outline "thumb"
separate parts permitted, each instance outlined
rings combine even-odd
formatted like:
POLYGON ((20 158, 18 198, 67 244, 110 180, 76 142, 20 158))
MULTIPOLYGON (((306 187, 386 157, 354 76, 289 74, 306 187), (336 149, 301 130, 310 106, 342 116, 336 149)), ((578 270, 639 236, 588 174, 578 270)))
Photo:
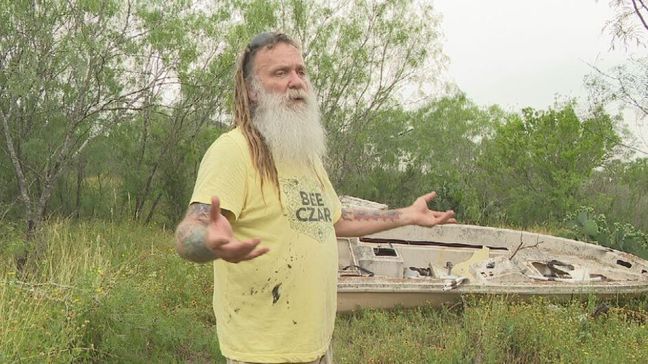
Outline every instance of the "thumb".
POLYGON ((424 200, 428 203, 435 199, 437 195, 435 191, 428 193, 422 196, 424 200))
POLYGON ((215 222, 219 219, 220 215, 220 202, 218 197, 214 196, 213 195, 211 199, 210 220, 211 222, 215 222))

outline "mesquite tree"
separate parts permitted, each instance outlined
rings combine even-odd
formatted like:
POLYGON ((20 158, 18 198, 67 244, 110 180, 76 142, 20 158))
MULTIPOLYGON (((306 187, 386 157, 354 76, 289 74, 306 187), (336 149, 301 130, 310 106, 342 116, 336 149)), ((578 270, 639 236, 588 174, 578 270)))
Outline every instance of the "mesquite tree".
POLYGON ((60 176, 89 144, 146 105, 144 101, 163 82, 165 75, 159 68, 150 67, 151 58, 140 55, 146 32, 140 25, 133 4, 120 1, 64 1, 60 0, 20 1, 2 0, 0 4, 0 66, 0 117, 2 148, 10 160, 18 187, 18 199, 24 211, 28 242, 44 218, 47 204, 60 176))

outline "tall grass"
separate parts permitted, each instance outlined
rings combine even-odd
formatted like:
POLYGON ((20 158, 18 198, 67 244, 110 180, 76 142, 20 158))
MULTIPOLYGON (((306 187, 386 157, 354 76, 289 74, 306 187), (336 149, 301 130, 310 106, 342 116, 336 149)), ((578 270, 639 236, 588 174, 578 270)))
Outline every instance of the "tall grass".
POLYGON ((71 223, 63 221, 49 223, 36 239, 44 247, 37 264, 28 267, 28 272, 18 280, 8 251, 3 252, 0 268, 0 362, 70 362, 74 361, 127 362, 211 362, 222 359, 218 350, 211 311, 211 267, 189 264, 177 257, 173 248, 171 232, 132 224, 109 225, 101 222, 71 223))
MULTIPOLYGON (((216 339, 215 324, 211 307, 212 278, 210 265, 189 264, 177 257, 172 246, 172 231, 128 223, 50 221, 37 238, 43 249, 37 264, 28 267, 26 275, 17 277, 11 253, 19 248, 17 231, 9 226, 0 226, 0 264, 0 363, 59 363, 82 362, 121 363, 204 363, 223 362, 216 339)), ((599 302, 595 299, 558 305, 544 300, 512 302, 496 297, 477 299, 468 298, 463 304, 448 308, 423 307, 414 309, 385 311, 367 310, 338 316, 334 338, 335 359, 339 363, 542 363, 548 362, 597 363, 615 362, 640 363, 648 359, 648 296, 625 304, 610 302, 606 313, 593 315, 599 302)))
POLYGON ((588 302, 575 301, 568 304, 557 305, 541 298, 528 302, 511 302, 499 296, 483 299, 469 299, 454 307, 441 309, 427 307, 392 311, 364 311, 340 316, 337 323, 334 348, 337 360, 343 363, 613 363, 644 363, 648 358, 648 296, 623 305, 599 306, 603 304, 593 298, 588 302), (597 307, 607 307, 607 313, 593 314, 597 307))

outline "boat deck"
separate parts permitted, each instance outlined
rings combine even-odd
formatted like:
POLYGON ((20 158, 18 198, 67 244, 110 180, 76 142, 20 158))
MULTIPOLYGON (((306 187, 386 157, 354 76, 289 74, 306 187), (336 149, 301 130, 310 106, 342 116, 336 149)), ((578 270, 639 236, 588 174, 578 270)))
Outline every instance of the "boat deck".
POLYGON ((339 267, 338 292, 339 310, 344 311, 358 307, 390 307, 394 305, 411 306, 427 302, 433 304, 457 300, 462 294, 500 294, 530 296, 536 295, 569 297, 575 295, 636 295, 648 293, 648 262, 630 254, 591 244, 540 234, 467 225, 445 225, 430 229, 417 227, 405 227, 358 239, 338 238, 339 267))

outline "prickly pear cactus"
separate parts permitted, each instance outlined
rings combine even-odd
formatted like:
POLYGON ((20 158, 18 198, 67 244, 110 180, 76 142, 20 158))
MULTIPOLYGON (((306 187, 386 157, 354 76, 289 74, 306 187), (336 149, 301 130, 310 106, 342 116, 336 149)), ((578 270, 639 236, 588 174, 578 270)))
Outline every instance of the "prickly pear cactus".
POLYGON ((596 215, 591 207, 581 207, 574 214, 569 214, 565 220, 565 224, 567 229, 565 236, 571 238, 610 247, 614 249, 625 251, 635 254, 643 258, 648 259, 648 235, 636 229, 630 224, 614 223, 608 226, 607 217, 601 214, 596 215))

